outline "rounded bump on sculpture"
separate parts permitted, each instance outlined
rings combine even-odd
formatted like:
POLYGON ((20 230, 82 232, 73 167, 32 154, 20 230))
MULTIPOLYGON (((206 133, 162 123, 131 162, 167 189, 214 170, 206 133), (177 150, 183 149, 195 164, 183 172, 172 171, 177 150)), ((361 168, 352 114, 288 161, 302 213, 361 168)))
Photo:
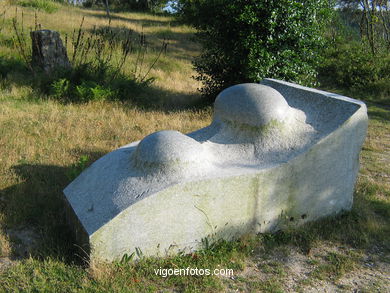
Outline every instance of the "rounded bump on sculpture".
POLYGON ((138 145, 134 155, 135 162, 137 167, 146 168, 152 168, 181 166, 188 163, 196 163, 201 159, 204 152, 203 147, 200 143, 192 138, 177 131, 169 130, 165 130, 163 131, 155 132, 145 137, 138 145))
POLYGON ((215 118, 221 119, 222 121, 242 125, 248 125, 254 127, 261 127, 269 125, 271 122, 282 123, 289 117, 290 108, 284 97, 276 90, 271 87, 254 83, 246 83, 229 87, 221 92, 217 97, 214 106, 215 118))

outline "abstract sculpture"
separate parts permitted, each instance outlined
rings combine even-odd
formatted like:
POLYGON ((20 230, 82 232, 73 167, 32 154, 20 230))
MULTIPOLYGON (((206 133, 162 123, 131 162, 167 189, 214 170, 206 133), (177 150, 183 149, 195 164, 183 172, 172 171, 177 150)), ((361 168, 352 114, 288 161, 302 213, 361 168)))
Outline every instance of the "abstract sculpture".
POLYGON ((140 249, 147 256, 164 256, 168 253, 194 250, 200 247, 202 239, 206 237, 230 239, 246 233, 274 231, 288 225, 297 225, 351 208, 354 188, 359 166, 359 153, 367 131, 367 111, 364 103, 342 96, 272 79, 265 79, 259 84, 242 84, 231 87, 221 92, 215 102, 213 123, 207 127, 186 135, 172 130, 157 132, 147 136, 142 141, 129 144, 100 158, 71 183, 64 191, 73 216, 74 227, 80 240, 89 246, 92 260, 111 261, 140 249))

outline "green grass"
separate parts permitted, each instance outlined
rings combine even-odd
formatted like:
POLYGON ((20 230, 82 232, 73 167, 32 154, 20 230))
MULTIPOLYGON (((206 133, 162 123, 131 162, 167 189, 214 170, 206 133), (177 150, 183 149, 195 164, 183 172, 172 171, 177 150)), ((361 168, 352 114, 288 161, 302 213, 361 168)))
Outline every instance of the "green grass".
POLYGON ((61 261, 49 259, 40 261, 32 259, 28 259, 16 265, 2 274, 2 281, 0 285, 1 290, 6 291, 11 290, 14 292, 32 292, 36 291, 45 292, 71 292, 81 288, 87 277, 86 271, 79 267, 67 265, 61 261))
POLYGON ((56 12, 59 8, 58 3, 57 5, 54 1, 46 0, 20 0, 16 3, 19 5, 23 7, 28 7, 33 8, 38 10, 43 11, 47 13, 52 13, 56 12))
POLYGON ((325 279, 338 279, 346 273, 353 270, 355 268, 357 261, 356 257, 346 254, 342 254, 332 252, 326 255, 324 259, 324 263, 320 264, 312 273, 312 277, 322 280, 325 279))
MULTIPOLYGON (((222 292, 226 291, 267 292, 303 291, 310 287, 321 288, 326 284, 343 287, 342 280, 352 272, 357 276, 368 276, 365 261, 368 257, 372 262, 390 265, 390 113, 389 96, 376 97, 367 91, 353 95, 349 92, 340 90, 344 94, 368 101, 369 131, 361 155, 361 165, 352 211, 312 223, 294 230, 281 231, 277 233, 243 237, 233 242, 222 241, 194 254, 175 256, 163 259, 143 258, 136 264, 125 259, 111 264, 102 264, 91 267, 85 266, 82 255, 72 244, 71 232, 65 223, 62 189, 87 166, 106 153, 127 143, 138 140, 150 133, 164 129, 175 129, 185 133, 209 125, 213 111, 209 108, 202 109, 190 108, 174 109, 166 106, 168 101, 188 105, 189 99, 197 97, 190 60, 200 50, 188 40, 193 31, 185 26, 170 26, 171 18, 137 13, 117 13, 113 21, 116 27, 125 26, 140 31, 144 22, 150 24, 143 28, 155 45, 161 36, 170 34, 171 44, 166 55, 161 58, 151 73, 158 78, 153 86, 140 94, 140 99, 153 96, 154 107, 141 107, 133 101, 119 102, 95 101, 83 104, 64 104, 39 93, 25 77, 26 67, 8 41, 12 35, 9 22, 1 33, 0 44, 0 155, 0 258, 15 258, 13 266, 0 270, 0 292, 154 292, 160 290, 180 292, 222 292), (234 277, 188 277, 172 276, 165 278, 155 275, 154 270, 161 268, 187 268, 228 268, 234 270, 234 277), (38 243, 25 254, 20 249, 24 244, 7 233, 20 227, 35 230, 38 243), (295 272, 288 264, 299 264, 305 271, 290 281, 295 272)), ((59 5, 59 10, 51 15, 38 15, 47 25, 67 34, 76 28, 82 16, 86 15, 86 26, 105 25, 104 11, 86 10, 59 5)), ((370 283, 364 284, 357 289, 368 292, 385 290, 389 285, 383 278, 377 277, 370 283)), ((25 10, 25 23, 32 25, 34 20, 33 12, 25 10)))

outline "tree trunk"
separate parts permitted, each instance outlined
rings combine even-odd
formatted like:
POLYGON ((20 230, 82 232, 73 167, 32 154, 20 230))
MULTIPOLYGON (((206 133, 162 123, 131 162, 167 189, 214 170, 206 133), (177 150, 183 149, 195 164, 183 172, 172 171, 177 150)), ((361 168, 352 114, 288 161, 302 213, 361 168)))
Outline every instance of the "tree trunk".
POLYGON ((105 7, 107 16, 109 19, 110 21, 111 19, 110 13, 108 0, 103 0, 105 7))
POLYGON ((71 65, 68 58, 67 54, 66 49, 63 45, 62 41, 58 32, 50 30, 40 30, 36 31, 33 31, 30 33, 32 41, 32 62, 34 66, 37 66, 44 70, 45 73, 50 74, 59 70, 63 69, 67 70, 71 68, 71 65))
POLYGON ((373 13, 370 8, 370 4, 369 4, 368 0, 363 0, 362 2, 363 14, 365 18, 366 26, 366 33, 370 48, 373 55, 375 55, 375 46, 374 33, 373 28, 374 30, 373 23, 373 13))

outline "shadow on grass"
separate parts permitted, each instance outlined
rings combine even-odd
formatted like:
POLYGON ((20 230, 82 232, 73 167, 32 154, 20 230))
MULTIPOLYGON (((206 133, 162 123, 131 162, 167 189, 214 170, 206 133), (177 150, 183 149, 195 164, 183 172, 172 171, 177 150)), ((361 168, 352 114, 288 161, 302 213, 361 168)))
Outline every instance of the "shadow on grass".
POLYGON ((200 93, 189 94, 185 94, 172 91, 166 90, 156 87, 152 85, 144 90, 140 95, 133 100, 134 104, 142 109, 155 111, 174 112, 186 110, 204 109, 210 106, 210 103, 205 99, 201 98, 200 93))
MULTIPOLYGON (((180 110, 204 108, 210 104, 202 100, 199 93, 193 94, 184 94, 169 90, 162 89, 153 85, 137 85, 133 80, 125 80, 118 78, 118 80, 113 80, 112 84, 118 83, 122 92, 119 98, 113 101, 122 101, 124 107, 130 106, 132 107, 136 106, 142 109, 159 110, 170 112, 180 110)), ((50 89, 50 83, 53 78, 42 73, 34 74, 29 70, 23 61, 15 58, 0 56, 0 86, 4 89, 14 86, 19 87, 31 87, 33 91, 27 98, 34 99, 52 99, 64 104, 69 103, 83 103, 75 100, 68 100, 51 96, 50 89)), ((78 79, 83 80, 84 76, 79 76, 78 79)))
MULTIPOLYGON (((168 112, 190 109, 200 109, 209 105, 207 101, 203 101, 198 93, 194 94, 184 94, 177 92, 159 88, 153 85, 140 85, 135 87, 131 81, 128 81, 128 88, 134 91, 127 90, 128 96, 122 96, 119 101, 123 102, 123 107, 132 107, 136 106, 145 110, 160 110, 168 112)), ((79 103, 76 101, 70 101, 53 97, 48 91, 50 77, 41 74, 34 77, 25 65, 23 61, 17 59, 0 56, 0 85, 4 88, 10 88, 14 85, 18 87, 26 86, 31 87, 33 91, 27 98, 34 99, 40 99, 44 98, 56 100, 64 104, 69 103, 79 103)), ((126 82, 122 80, 118 81, 122 83, 126 82)))
MULTIPOLYGON (((10 57, 2 56, 0 54, 0 78, 2 79, 6 79, 10 74, 19 75, 24 75, 28 73, 28 69, 24 62, 21 60, 14 57, 10 57)), ((29 79, 23 78, 17 79, 19 78, 15 78, 15 83, 16 83, 20 85, 28 85, 29 83, 29 79)))
MULTIPOLYGON (((4 215, 5 233, 9 235, 11 240, 11 257, 20 259, 31 256, 44 259, 48 257, 64 260, 69 263, 78 263, 82 264, 85 258, 82 251, 77 247, 72 231, 67 223, 65 204, 65 200, 62 190, 73 180, 72 175, 77 167, 76 165, 65 167, 59 166, 22 163, 13 167, 12 170, 16 175, 21 183, 9 187, 0 191, 0 194, 3 199, 3 206, 0 206, 4 215)), ((104 155, 104 152, 94 151, 84 151, 80 155, 88 158, 87 166, 98 158, 104 155)), ((81 150, 74 150, 79 155, 81 150)))
MULTIPOLYGON (((167 43, 166 51, 165 49, 163 54, 169 54, 169 56, 179 60, 184 60, 190 62, 192 62, 194 58, 200 51, 200 45, 195 40, 195 35, 192 33, 172 31, 169 27, 165 27, 160 30, 152 33, 143 32, 149 53, 151 51, 157 53, 161 50, 164 39, 167 43)), ((121 26, 115 26, 112 24, 102 25, 93 29, 86 30, 90 33, 97 33, 107 41, 117 43, 126 39, 129 35, 132 35, 133 44, 139 45, 139 32, 135 32, 134 30, 121 26)))
MULTIPOLYGON (((389 108, 384 106, 377 105, 374 107, 369 107, 368 110, 368 115, 370 119, 374 119, 379 121, 382 122, 390 122, 390 110, 389 108)), ((369 106, 371 105, 369 104, 368 104, 369 106)))
MULTIPOLYGON (((178 25, 179 25, 176 21, 171 19, 166 18, 168 19, 166 21, 158 20, 153 20, 145 18, 133 19, 134 18, 120 16, 114 13, 111 13, 111 20, 115 20, 122 21, 139 25, 146 27, 157 26, 165 26, 168 24, 173 26, 178 25)), ((108 20, 106 14, 103 14, 96 13, 92 14, 89 14, 89 16, 108 20)), ((157 15, 150 14, 150 16, 155 16, 157 15)), ((144 12, 142 12, 142 14, 147 14, 144 12)), ((135 12, 133 11, 127 11, 130 12, 135 12)))

